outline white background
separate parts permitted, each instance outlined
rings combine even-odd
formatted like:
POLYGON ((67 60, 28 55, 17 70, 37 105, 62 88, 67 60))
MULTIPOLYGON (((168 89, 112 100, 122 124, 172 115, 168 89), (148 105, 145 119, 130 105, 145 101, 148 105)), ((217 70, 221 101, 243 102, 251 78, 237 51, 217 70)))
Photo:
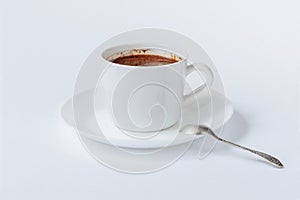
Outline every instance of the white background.
POLYGON ((1 129, 1 184, 0 199, 8 200, 19 199, 73 199, 232 199, 286 199, 295 200, 300 198, 300 119, 299 115, 300 87, 299 77, 300 71, 300 5, 298 0, 273 1, 269 0, 242 1, 238 0, 162 1, 163 0, 98 1, 34 0, 20 1, 1 1, 1 77, 2 91, 1 102, 2 108, 1 129), (143 27, 167 28, 182 33, 200 44, 207 52, 213 60, 222 77, 227 96, 231 99, 236 109, 236 113, 223 132, 223 136, 234 141, 266 151, 278 156, 287 166, 283 169, 277 169, 244 152, 221 144, 204 160, 197 160, 197 153, 199 146, 195 145, 183 158, 167 169, 152 174, 138 175, 123 174, 107 168, 96 162, 83 148, 74 132, 60 118, 59 109, 64 100, 72 94, 73 84, 81 64, 89 53, 100 44, 111 37, 122 32, 143 27))

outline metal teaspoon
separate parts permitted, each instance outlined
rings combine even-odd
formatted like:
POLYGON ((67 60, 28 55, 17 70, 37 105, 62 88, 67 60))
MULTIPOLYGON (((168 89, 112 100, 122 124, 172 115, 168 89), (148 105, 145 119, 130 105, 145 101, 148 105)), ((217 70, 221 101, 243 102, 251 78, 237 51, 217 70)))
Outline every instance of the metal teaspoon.
POLYGON ((283 168, 284 166, 278 159, 268 154, 255 150, 248 148, 243 146, 226 140, 219 137, 208 127, 201 125, 187 125, 182 128, 178 131, 184 134, 195 134, 197 135, 206 134, 204 133, 208 134, 218 140, 225 143, 230 144, 236 147, 238 147, 247 151, 255 154, 263 158, 268 161, 274 165, 279 168, 283 168))

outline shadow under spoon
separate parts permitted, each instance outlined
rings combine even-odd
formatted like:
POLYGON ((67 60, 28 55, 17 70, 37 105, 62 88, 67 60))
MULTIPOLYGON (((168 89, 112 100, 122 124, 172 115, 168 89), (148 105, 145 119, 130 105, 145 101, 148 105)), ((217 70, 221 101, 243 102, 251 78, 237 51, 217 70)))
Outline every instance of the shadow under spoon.
POLYGON ((248 148, 243 146, 226 140, 219 137, 208 127, 201 125, 187 125, 182 128, 181 128, 179 132, 185 134, 194 134, 198 135, 207 134, 222 142, 229 144, 247 151, 255 154, 263 158, 268 161, 272 164, 279 168, 283 168, 284 166, 278 159, 273 156, 270 155, 259 151, 248 148))

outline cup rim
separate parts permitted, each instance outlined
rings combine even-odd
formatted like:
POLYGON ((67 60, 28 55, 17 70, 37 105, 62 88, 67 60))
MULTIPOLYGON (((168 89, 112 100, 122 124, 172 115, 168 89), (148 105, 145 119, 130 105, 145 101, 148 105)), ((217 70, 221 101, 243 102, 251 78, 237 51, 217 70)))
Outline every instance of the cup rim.
POLYGON ((144 44, 127 44, 122 45, 119 45, 110 47, 105 49, 101 54, 101 58, 106 62, 113 65, 125 68, 144 69, 153 69, 169 67, 176 65, 183 62, 186 62, 188 58, 188 55, 183 55, 179 53, 164 47, 158 45, 144 44), (172 53, 177 56, 181 58, 182 59, 178 61, 173 63, 161 65, 155 65, 148 67, 144 67, 137 65, 138 66, 126 65, 117 63, 113 63, 113 62, 108 60, 104 55, 107 51, 112 50, 118 48, 123 48, 121 47, 125 48, 122 50, 116 51, 113 53, 118 53, 118 52, 127 50, 136 49, 154 49, 163 51, 167 52, 172 53))

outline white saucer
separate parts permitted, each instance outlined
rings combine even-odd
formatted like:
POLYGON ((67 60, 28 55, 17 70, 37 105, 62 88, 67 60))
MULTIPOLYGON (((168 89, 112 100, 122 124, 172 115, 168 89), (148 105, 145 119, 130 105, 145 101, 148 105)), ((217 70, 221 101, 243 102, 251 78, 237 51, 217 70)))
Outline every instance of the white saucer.
MULTIPOLYGON (((182 144, 191 141, 191 140, 200 137, 188 137, 182 136, 178 137, 179 126, 183 126, 186 124, 202 124, 210 126, 215 130, 222 127, 231 117, 234 111, 232 104, 226 97, 213 90, 211 91, 204 91, 197 96, 194 101, 187 102, 183 104, 182 117, 182 121, 167 129, 161 131, 155 136, 145 139, 141 139, 129 136, 131 133, 127 131, 126 134, 121 130, 115 126, 114 122, 110 119, 109 115, 105 110, 101 111, 102 121, 95 124, 90 114, 85 113, 80 119, 80 127, 77 126, 79 135, 103 143, 115 145, 120 147, 131 148, 140 148, 144 149, 155 148, 161 148, 167 146, 182 144), (103 134, 99 134, 99 127, 100 127, 103 134)), ((72 98, 70 98, 62 105, 61 112, 62 117, 71 127, 76 128, 73 112, 72 103, 72 98)), ((86 97, 90 95, 92 91, 86 91, 74 96, 76 102, 80 102, 83 111, 85 109, 86 97)), ((140 134, 131 132, 136 135, 140 134)), ((140 133, 141 134, 150 134, 148 133, 140 133)))

